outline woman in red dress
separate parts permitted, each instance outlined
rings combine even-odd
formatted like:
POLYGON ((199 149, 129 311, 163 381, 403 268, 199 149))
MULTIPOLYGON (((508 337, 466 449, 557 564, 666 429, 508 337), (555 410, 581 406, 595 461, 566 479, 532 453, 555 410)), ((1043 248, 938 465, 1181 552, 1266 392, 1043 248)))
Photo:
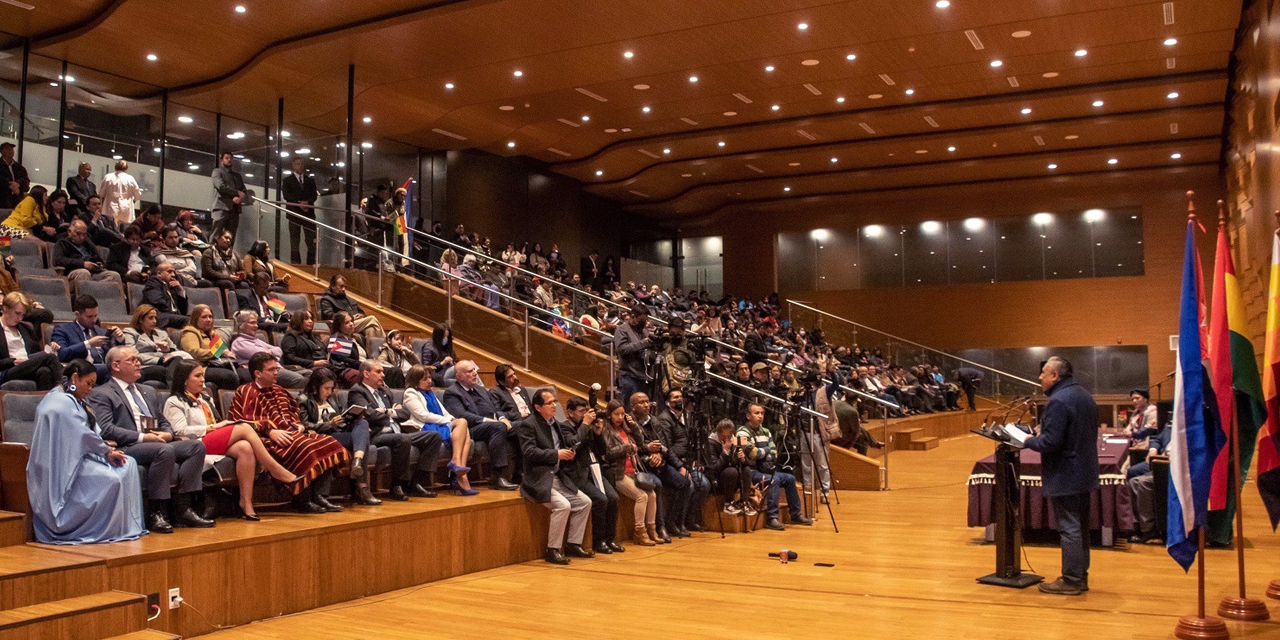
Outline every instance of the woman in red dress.
POLYGON ((162 412, 177 436, 199 437, 205 445, 207 454, 232 457, 236 462, 236 475, 240 490, 240 504, 244 520, 259 521, 253 506, 253 488, 259 462, 273 478, 287 486, 298 482, 302 479, 284 467, 271 456, 251 423, 241 421, 219 420, 213 402, 206 394, 204 367, 194 360, 184 360, 175 367, 170 396, 166 401, 162 412))

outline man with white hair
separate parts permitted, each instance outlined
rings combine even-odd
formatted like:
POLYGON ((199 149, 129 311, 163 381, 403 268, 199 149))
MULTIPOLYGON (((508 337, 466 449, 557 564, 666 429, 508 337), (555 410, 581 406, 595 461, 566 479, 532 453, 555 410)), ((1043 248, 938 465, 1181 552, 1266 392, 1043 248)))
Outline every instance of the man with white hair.
POLYGON ((511 440, 515 438, 511 421, 501 413, 501 404, 481 383, 477 364, 470 360, 462 360, 454 366, 456 381, 446 390, 443 400, 445 408, 452 415, 467 420, 472 441, 487 443, 491 463, 494 469, 491 485, 494 489, 512 491, 519 487, 510 481, 512 450, 511 440))

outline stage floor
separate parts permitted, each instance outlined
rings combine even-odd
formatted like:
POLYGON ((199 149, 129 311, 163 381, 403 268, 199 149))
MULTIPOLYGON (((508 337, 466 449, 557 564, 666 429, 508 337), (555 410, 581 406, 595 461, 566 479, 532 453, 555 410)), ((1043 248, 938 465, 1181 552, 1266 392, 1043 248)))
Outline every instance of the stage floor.
MULTIPOLYGON (((1020 591, 977 585, 974 578, 994 570, 994 547, 981 544, 982 529, 966 527, 966 479, 974 460, 988 452, 989 442, 975 436, 950 441, 931 452, 894 452, 892 492, 845 492, 835 510, 839 535, 825 515, 816 527, 720 536, 705 533, 675 544, 646 549, 629 546, 626 553, 556 567, 537 561, 471 574, 214 633, 211 640, 410 638, 488 639, 684 637, 953 639, 1046 638, 1170 638, 1178 616, 1195 612, 1195 573, 1184 574, 1160 546, 1092 551, 1091 591, 1080 597, 1052 597, 1031 589, 1020 591), (785 566, 765 555, 784 547, 798 551, 799 559, 785 566), (814 567, 815 562, 833 563, 833 568, 814 567)), ((1280 577, 1280 536, 1271 533, 1252 482, 1245 489, 1249 595, 1260 595, 1270 579, 1280 577)), ((1208 551, 1208 593, 1211 606, 1235 589, 1235 551, 1208 551)), ((1027 547, 1029 562, 1049 579, 1058 576, 1058 547, 1027 547)), ((1280 638, 1280 621, 1228 624, 1235 638, 1280 638)), ((1273 614, 1280 617, 1280 602, 1269 601, 1273 614)))

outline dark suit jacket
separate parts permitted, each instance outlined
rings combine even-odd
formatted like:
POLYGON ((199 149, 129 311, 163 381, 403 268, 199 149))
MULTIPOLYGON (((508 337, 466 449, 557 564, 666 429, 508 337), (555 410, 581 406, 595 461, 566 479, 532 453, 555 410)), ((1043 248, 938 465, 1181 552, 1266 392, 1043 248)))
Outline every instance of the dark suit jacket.
POLYGON ((98 264, 97 271, 101 271, 103 267, 102 259, 92 241, 86 238, 84 243, 77 245, 68 238, 64 236, 55 243, 53 251, 53 264, 64 268, 66 272, 84 268, 86 260, 98 264))
POLYGON ((15 160, 11 166, 0 160, 0 194, 0 209, 10 209, 16 206, 26 195, 30 188, 30 180, 27 170, 15 160), (15 195, 9 190, 9 182, 19 182, 19 194, 15 195))
MULTIPOLYGON (((97 420, 101 436, 105 440, 114 441, 121 446, 133 444, 140 440, 141 432, 134 419, 134 415, 124 392, 116 382, 110 381, 98 386, 86 397, 85 402, 92 410, 97 420)), ((136 387, 156 420, 157 430, 172 433, 171 427, 165 418, 156 391, 147 385, 135 384, 136 387)))
MULTIPOLYGON (((314 205, 318 197, 318 191, 314 178, 310 175, 304 175, 304 179, 301 184, 295 175, 290 171, 284 177, 282 181, 282 196, 285 201, 292 203, 302 202, 302 203, 314 205)), ((313 213, 305 212, 297 207, 289 206, 288 210, 306 216, 314 218, 313 213)))
MULTIPOLYGON (((124 279, 127 274, 129 257, 131 249, 127 243, 120 241, 110 247, 106 263, 106 268, 116 272, 124 279)), ((146 245, 139 248, 139 254, 145 265, 152 268, 153 271, 155 267, 155 261, 146 245)))
MULTIPOLYGON (((500 385, 491 390, 491 396, 500 403, 499 410, 505 416, 513 423, 525 419, 520 413, 513 394, 505 388, 500 385)), ((522 386, 518 392, 523 399, 527 409, 532 416, 533 408, 532 397, 528 389, 522 386)))
MULTIPOLYGON (((51 341, 61 345, 57 355, 62 362, 68 362, 72 360, 86 358, 88 353, 84 329, 76 322, 57 324, 51 333, 51 341)), ((108 339, 106 346, 94 348, 93 353, 93 363, 104 364, 107 350, 113 344, 114 340, 108 339)), ((107 336, 108 332, 99 325, 90 329, 92 336, 107 336)))
POLYGON ((144 284, 143 297, 144 302, 151 305, 161 312, 173 314, 189 315, 187 297, 174 294, 170 286, 155 276, 147 277, 144 284))
POLYGON ((500 408, 502 403, 493 397, 489 390, 478 386, 469 392, 459 383, 455 383, 446 389, 442 402, 451 415, 466 419, 470 427, 474 427, 486 421, 495 421, 497 415, 502 415, 500 408))
MULTIPOLYGON (((35 330, 30 324, 23 322, 17 325, 17 329, 22 338, 29 357, 34 354, 41 352, 42 348, 35 330)), ((0 334, 0 380, 4 379, 3 374, 16 365, 14 359, 10 356, 6 340, 0 334)))
POLYGON ((386 409, 379 410, 378 405, 370 391, 363 383, 353 386, 348 393, 348 406, 366 406, 365 418, 369 423, 371 435, 376 435, 389 430, 391 421, 395 420, 397 424, 407 421, 410 417, 409 412, 403 408, 397 410, 390 408, 395 404, 387 390, 385 385, 374 391, 380 398, 386 409))
POLYGON ((1071 377, 1060 379, 1048 391, 1049 401, 1040 416, 1041 434, 1028 439, 1025 446, 1040 453, 1042 462, 1042 494, 1050 497, 1088 493, 1099 486, 1099 469, 1097 436, 1099 427, 1097 405, 1089 393, 1071 377))
MULTIPOLYGON (((269 308, 264 309, 257 295, 250 289, 236 289, 235 293, 239 309, 253 311, 259 317, 259 327, 264 330, 275 333, 286 332, 289 328, 288 324, 281 321, 284 316, 278 316, 269 308)), ((274 294, 268 293, 268 298, 277 298, 274 294)))
POLYGON ((687 412, 683 413, 681 419, 677 419, 675 415, 667 410, 665 410, 656 417, 657 427, 657 432, 661 441, 668 447, 676 469, 686 466, 691 462, 690 450, 689 446, 687 421, 690 416, 687 412))
POLYGON ((677 470, 683 466, 683 462, 672 452, 669 439, 663 433, 662 427, 656 416, 650 416, 649 422, 641 426, 641 434, 644 441, 635 443, 642 456, 650 454, 647 448, 648 443, 655 440, 659 441, 663 446, 662 456, 665 464, 677 470))
POLYGON ((95 184, 90 180, 86 179, 82 185, 78 174, 66 178, 65 187, 69 197, 74 203, 68 202, 68 208, 77 211, 86 211, 89 198, 97 194, 95 184))
MULTIPOLYGON (((535 412, 525 419, 515 424, 515 430, 519 441, 524 470, 521 489, 525 496, 536 502, 545 503, 550 501, 553 482, 553 477, 558 477, 565 491, 572 493, 577 493, 577 487, 571 476, 570 466, 574 461, 558 461, 558 449, 552 435, 553 428, 559 432, 559 425, 549 423, 535 412), (557 471, 557 462, 561 462, 557 471)), ((561 439, 560 448, 574 448, 574 444, 561 439)))
POLYGON ((745 336, 743 346, 746 352, 745 358, 748 363, 753 365, 758 362, 762 362, 771 358, 772 354, 768 347, 765 337, 760 334, 759 331, 751 331, 745 336))

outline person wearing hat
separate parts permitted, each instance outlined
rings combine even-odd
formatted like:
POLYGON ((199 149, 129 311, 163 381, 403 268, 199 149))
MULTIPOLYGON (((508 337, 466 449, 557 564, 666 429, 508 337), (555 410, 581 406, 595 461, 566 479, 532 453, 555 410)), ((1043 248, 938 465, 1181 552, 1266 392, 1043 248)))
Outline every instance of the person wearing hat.
POLYGON ((30 181, 27 170, 15 159, 15 145, 10 142, 0 143, 0 209, 12 209, 24 198, 30 187, 30 181))
POLYGON ((1149 391, 1145 389, 1134 389, 1129 395, 1134 406, 1124 431, 1135 440, 1142 440, 1156 434, 1160 428, 1155 405, 1151 404, 1149 400, 1149 391))

